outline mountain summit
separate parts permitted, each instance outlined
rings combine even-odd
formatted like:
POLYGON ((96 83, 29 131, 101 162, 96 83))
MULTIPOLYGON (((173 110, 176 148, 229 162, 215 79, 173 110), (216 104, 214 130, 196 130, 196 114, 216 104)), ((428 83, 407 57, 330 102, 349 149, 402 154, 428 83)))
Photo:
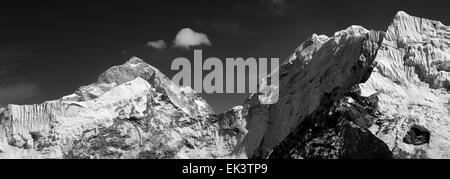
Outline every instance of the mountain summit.
POLYGON ((450 88, 450 27, 444 25, 440 22, 412 16, 400 11, 395 17, 393 22, 387 30, 385 39, 375 61, 377 65, 367 82, 360 84, 362 95, 376 94, 378 98, 379 113, 376 124, 370 128, 375 135, 386 143, 398 158, 450 158, 449 132, 450 126, 449 104, 450 98, 449 92, 450 88))
POLYGON ((98 82, 90 85, 81 87, 74 93, 56 100, 34 105, 9 105, 1 112, 0 149, 0 156, 10 158, 119 158, 138 158, 143 155, 147 157, 170 156, 177 156, 181 158, 191 155, 189 151, 195 151, 194 157, 212 157, 211 154, 204 156, 202 151, 186 148, 187 154, 168 152, 174 150, 186 151, 180 146, 187 146, 206 145, 196 139, 212 142, 217 138, 213 132, 207 130, 206 116, 212 114, 211 108, 208 104, 189 89, 178 87, 158 70, 139 59, 134 57, 122 65, 112 67, 98 77, 98 82), (159 145, 164 145, 161 149, 159 145))
POLYGON ((314 34, 297 48, 286 63, 273 73, 280 75, 279 98, 276 104, 266 105, 272 99, 263 80, 261 93, 251 95, 242 106, 237 106, 222 114, 214 114, 210 106, 190 89, 179 87, 157 69, 135 56, 122 65, 112 67, 102 74, 96 83, 81 87, 72 94, 59 99, 34 105, 9 105, 0 109, 0 158, 295 158, 317 158, 322 159, 351 158, 450 158, 450 117, 449 113, 450 65, 450 27, 436 21, 415 17, 400 11, 385 32, 369 30, 355 25, 329 36, 314 34))

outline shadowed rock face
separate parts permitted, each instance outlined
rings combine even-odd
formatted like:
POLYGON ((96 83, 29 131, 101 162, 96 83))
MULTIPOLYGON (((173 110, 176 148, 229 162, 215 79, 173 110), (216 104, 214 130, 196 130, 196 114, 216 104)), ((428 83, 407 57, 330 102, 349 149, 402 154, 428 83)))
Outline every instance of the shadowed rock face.
POLYGON ((411 127, 411 128, 403 139, 403 142, 408 144, 417 145, 421 145, 429 143, 430 137, 430 132, 422 126, 415 125, 411 127))
POLYGON ((357 86, 352 91, 348 92, 338 101, 329 101, 328 95, 323 101, 318 109, 311 115, 305 118, 303 122, 286 138, 273 150, 269 157, 275 159, 279 158, 286 159, 296 159, 300 158, 309 159, 366 159, 370 158, 385 159, 392 159, 392 153, 387 146, 367 129, 374 123, 377 115, 376 96, 366 97, 361 97, 357 86))
POLYGON ((450 28, 438 22, 411 16, 400 11, 386 32, 370 31, 358 26, 352 26, 329 37, 314 34, 296 49, 287 62, 261 82, 261 93, 251 95, 242 106, 235 107, 222 114, 213 114, 211 107, 190 88, 179 88, 157 69, 135 57, 122 65, 112 67, 102 74, 96 83, 81 87, 72 94, 56 100, 33 105, 9 105, 0 109, 0 158, 296 158, 318 159, 405 158, 450 158, 449 94, 450 28), (268 78, 280 76, 280 88, 268 87, 268 78), (279 90, 279 99, 274 105, 269 101, 275 99, 271 93, 274 89, 279 90))
POLYGON ((311 119, 311 125, 316 125, 315 118, 321 117, 315 117, 327 112, 332 103, 342 98, 344 94, 354 86, 366 81, 370 75, 374 66, 373 62, 384 36, 383 32, 370 31, 358 26, 352 26, 347 29, 336 33, 333 37, 327 38, 323 36, 314 36, 303 44, 295 53, 289 63, 280 68, 280 93, 278 103, 271 105, 262 105, 255 96, 249 99, 244 106, 248 112, 246 129, 249 131, 243 142, 244 147, 248 156, 259 158, 260 157, 264 158, 289 135, 293 133, 307 119, 311 119), (317 47, 307 46, 313 45, 317 47))

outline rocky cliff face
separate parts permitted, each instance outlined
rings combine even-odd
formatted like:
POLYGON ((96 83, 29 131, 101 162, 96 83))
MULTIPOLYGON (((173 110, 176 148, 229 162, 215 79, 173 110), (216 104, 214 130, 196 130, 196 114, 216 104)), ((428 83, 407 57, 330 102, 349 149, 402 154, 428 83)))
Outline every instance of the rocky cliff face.
POLYGON ((9 105, 5 108, 0 108, 0 158, 306 158, 325 159, 348 158, 450 158, 449 94, 450 82, 450 28, 439 22, 415 17, 400 11, 386 32, 367 30, 357 25, 335 33, 332 37, 314 34, 297 48, 288 61, 261 83, 261 93, 251 95, 244 104, 221 114, 214 114, 208 104, 191 89, 178 87, 154 67, 137 58, 133 58, 123 65, 112 67, 100 76, 97 83, 79 88, 74 94, 36 105, 9 105), (279 88, 269 84, 269 78, 280 76, 279 88), (278 98, 273 96, 273 90, 279 90, 278 98), (267 101, 276 99, 277 103, 270 105, 267 101))
MULTIPOLYGON (((249 113, 247 120, 248 128, 249 132, 244 140, 244 147, 249 157, 275 157, 270 153, 275 151, 280 158, 282 154, 287 154, 297 146, 309 142, 319 135, 329 136, 334 141, 343 147, 348 144, 352 146, 365 145, 369 143, 384 144, 367 130, 367 126, 360 126, 351 118, 347 119, 343 114, 345 110, 331 110, 345 104, 333 104, 344 98, 344 94, 351 90, 354 86, 364 82, 368 79, 374 67, 373 63, 384 37, 384 32, 369 31, 359 26, 352 26, 347 29, 336 33, 333 37, 320 36, 314 35, 300 46, 287 64, 281 67, 278 72, 280 76, 280 93, 278 103, 271 105, 262 105, 255 96, 250 99, 247 106, 249 113)), ((332 156, 319 154, 310 158, 340 158, 347 154, 332 156)), ((367 156, 375 157, 377 152, 375 148, 367 148, 367 156)), ((381 145, 380 150, 388 153, 382 155, 389 156, 389 151, 386 146, 381 145)), ((341 151, 337 147, 330 144, 330 150, 341 151)))

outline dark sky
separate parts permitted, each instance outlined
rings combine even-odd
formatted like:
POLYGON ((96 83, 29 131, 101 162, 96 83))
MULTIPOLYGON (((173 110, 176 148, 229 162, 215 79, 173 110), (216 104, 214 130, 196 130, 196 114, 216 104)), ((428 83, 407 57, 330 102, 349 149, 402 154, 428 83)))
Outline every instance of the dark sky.
MULTIPOLYGON (((158 68, 170 78, 177 72, 169 70, 173 59, 181 56, 192 58, 192 50, 183 50, 172 47, 172 42, 180 29, 187 27, 207 35, 213 45, 197 47, 204 49, 204 57, 277 57, 283 60, 312 33, 330 35, 353 24, 361 25, 368 29, 383 30, 387 28, 397 11, 403 10, 412 15, 438 20, 450 25, 450 7, 446 1, 423 0, 419 1, 376 0, 364 1, 282 0, 191 0, 103 1, 85 0, 71 1, 44 1, 2 1, 0 7, 0 106, 8 103, 23 104, 31 104, 59 98, 73 92, 80 86, 95 82, 98 76, 108 68, 125 62, 132 56, 140 57, 150 64, 158 68), (147 41, 164 40, 169 47, 163 50, 158 50, 147 47, 147 41)), ((202 96, 219 112, 224 111, 233 106, 242 104, 248 94, 235 95, 212 94, 202 96)))

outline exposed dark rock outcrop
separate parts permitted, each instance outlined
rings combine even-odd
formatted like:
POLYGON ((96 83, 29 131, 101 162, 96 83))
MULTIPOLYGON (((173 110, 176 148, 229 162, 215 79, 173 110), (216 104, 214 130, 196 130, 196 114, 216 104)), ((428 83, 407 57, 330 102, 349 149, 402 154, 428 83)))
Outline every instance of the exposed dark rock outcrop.
POLYGON ((348 92, 342 99, 335 101, 327 101, 330 96, 326 96, 318 110, 308 117, 297 127, 296 131, 292 133, 270 154, 270 158, 292 158, 296 159, 300 158, 309 159, 392 159, 392 153, 387 146, 367 129, 373 123, 376 116, 376 96, 368 97, 363 97, 359 95, 356 90, 348 92))
POLYGON ((413 125, 406 135, 403 139, 403 142, 408 144, 417 145, 421 145, 429 143, 430 139, 430 132, 425 128, 421 126, 417 125, 413 125))

